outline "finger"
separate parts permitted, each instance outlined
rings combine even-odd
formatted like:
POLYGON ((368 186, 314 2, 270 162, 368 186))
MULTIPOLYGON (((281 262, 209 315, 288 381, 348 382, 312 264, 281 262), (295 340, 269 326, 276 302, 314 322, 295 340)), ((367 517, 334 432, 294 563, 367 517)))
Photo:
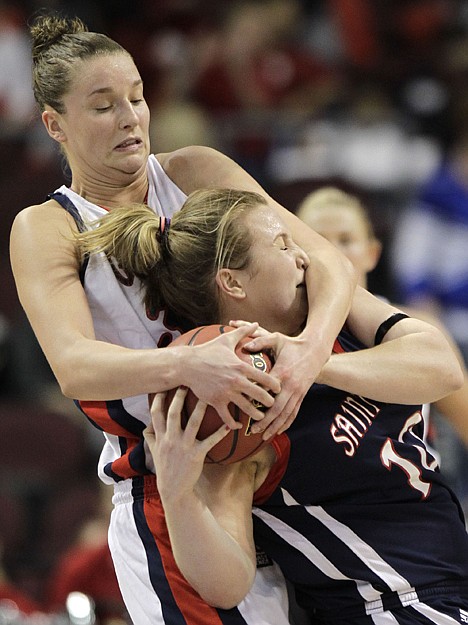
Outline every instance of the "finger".
POLYGON ((275 347, 277 342, 277 338, 273 334, 269 333, 259 332, 258 334, 243 346, 247 350, 253 352, 258 352, 262 351, 271 350, 275 347))
POLYGON ((276 395, 281 391, 281 382, 279 377, 274 373, 265 371, 244 359, 240 359, 237 371, 241 377, 239 381, 240 386, 239 390, 246 395, 263 403, 263 401, 268 402, 266 395, 270 392, 276 395))
POLYGON ((153 427, 151 423, 150 425, 147 426, 143 432, 143 436, 149 446, 151 446, 155 440, 155 432, 153 427))
POLYGON ((248 325, 250 326, 253 323, 242 320, 230 320, 228 325, 235 328, 244 327, 248 325))
POLYGON ((195 439, 199 431, 199 429, 205 415, 207 404, 199 400, 198 400, 192 413, 189 418, 185 427, 185 431, 187 435, 195 439))
MULTIPOLYGON (((248 336, 255 337, 263 337, 263 336, 267 337, 273 335, 269 331, 259 325, 257 326, 259 327, 248 336)), ((242 320, 231 320, 229 323, 230 326, 236 328, 245 326, 250 325, 251 322, 247 322, 242 320)))
POLYGON ((257 330, 259 326, 257 322, 252 323, 248 323, 237 328, 231 332, 229 332, 223 336, 228 336, 231 344, 236 346, 240 341, 246 337, 250 336, 257 330))
POLYGON ((157 393, 154 397, 151 408, 151 420, 152 426, 155 432, 162 433, 166 432, 166 414, 165 405, 166 393, 157 393))
POLYGON ((167 423, 166 427, 167 433, 178 432, 182 429, 182 412, 186 396, 188 392, 188 388, 182 386, 178 387, 170 404, 167 413, 167 423))
MULTIPOLYGON (((240 320, 232 320, 228 323, 230 327, 237 328, 249 326, 251 325, 251 322, 248 322, 240 320)), ((250 332, 248 336, 254 337, 261 336, 265 333, 267 332, 259 326, 257 329, 250 332)))
POLYGON ((276 432, 284 423, 292 411, 297 401, 291 402, 291 394, 287 394, 284 392, 275 398, 275 402, 272 408, 268 409, 265 414, 263 420, 252 425, 252 433, 256 433, 265 432, 272 423, 276 424, 270 431, 276 432))
MULTIPOLYGON (((242 387, 241 391, 244 397, 247 397, 253 405, 267 408, 271 408, 274 404, 276 394, 275 390, 279 393, 281 390, 280 382, 276 378, 268 375, 268 380, 273 382, 272 385, 274 387, 275 391, 269 392, 262 384, 246 380, 242 387)), ((236 399, 235 403, 237 403, 236 399)))
MULTIPOLYGON (((269 427, 266 428, 264 432, 262 437, 264 440, 268 440, 277 434, 281 434, 289 428, 297 416, 300 407, 302 402, 302 398, 301 400, 297 402, 293 409, 284 420, 282 415, 274 420, 269 427)), ((286 415, 288 412, 288 406, 285 411, 286 415)))
POLYGON ((206 438, 202 442, 201 447, 205 455, 217 444, 222 440, 232 431, 230 427, 224 423, 221 427, 206 438))
POLYGON ((223 422, 232 430, 239 429, 243 426, 241 424, 235 421, 226 405, 221 405, 219 406, 213 405, 214 408, 223 422))
MULTIPOLYGON (((264 419, 265 415, 265 408, 263 408, 263 404, 253 401, 248 397, 241 395, 235 402, 239 409, 250 417, 255 421, 260 421, 264 419)), ((269 399, 273 401, 273 398, 269 395, 269 399)))
POLYGON ((285 423, 281 426, 277 432, 279 434, 280 434, 287 430, 291 425, 296 418, 298 414, 300 407, 302 403, 302 399, 298 401, 293 411, 287 419, 285 423))

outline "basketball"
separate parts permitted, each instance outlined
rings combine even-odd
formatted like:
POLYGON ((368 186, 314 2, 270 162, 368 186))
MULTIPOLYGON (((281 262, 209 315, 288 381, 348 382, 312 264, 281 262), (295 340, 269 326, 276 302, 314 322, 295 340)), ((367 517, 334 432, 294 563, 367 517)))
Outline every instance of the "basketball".
MULTIPOLYGON (((252 419, 237 407, 231 403, 228 407, 234 419, 242 424, 241 429, 231 431, 216 445, 210 450, 204 462, 212 464, 228 464, 240 461, 254 454, 268 443, 262 439, 262 433, 252 434, 250 428, 252 419)), ((231 326, 219 325, 209 325, 196 328, 183 334, 172 342, 169 346, 186 345, 194 346, 205 343, 226 332, 234 330, 231 326)), ((243 349, 243 345, 251 339, 247 337, 236 346, 236 354, 240 358, 254 367, 266 372, 270 372, 272 365, 271 359, 263 352, 252 353, 243 349)), ((223 423, 219 415, 212 406, 208 406, 197 437, 202 440, 218 429, 223 423)), ((197 402, 197 398, 189 388, 182 413, 183 425, 186 424, 197 402)), ((172 400, 174 390, 168 396, 168 403, 172 400)), ((260 410, 263 406, 257 406, 260 410)))

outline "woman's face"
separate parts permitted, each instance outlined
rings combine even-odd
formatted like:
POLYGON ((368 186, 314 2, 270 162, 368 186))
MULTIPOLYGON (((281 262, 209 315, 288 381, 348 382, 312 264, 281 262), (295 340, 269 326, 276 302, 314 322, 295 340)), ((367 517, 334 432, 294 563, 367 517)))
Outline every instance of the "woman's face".
POLYGON ((343 206, 327 206, 326 208, 313 210, 308 213, 306 209, 302 220, 338 248, 352 263, 358 274, 359 284, 366 286, 367 274, 375 268, 380 254, 380 244, 374 239, 370 239, 367 225, 361 216, 354 209, 343 206))
POLYGON ((77 61, 71 88, 64 98, 65 113, 57 116, 62 133, 58 139, 63 145, 74 176, 78 174, 103 185, 123 182, 128 183, 128 179, 145 170, 149 149, 149 109, 143 97, 143 87, 140 75, 131 57, 123 52, 82 61, 77 61))
POLYGON ((265 206, 261 206, 247 215, 247 225, 252 237, 252 244, 250 250, 250 261, 246 269, 236 270, 242 283, 246 296, 243 302, 245 313, 244 319, 258 321, 260 325, 270 331, 277 331, 291 335, 297 334, 304 324, 308 311, 308 302, 305 281, 305 271, 309 263, 306 253, 293 242, 290 232, 273 210, 265 206))

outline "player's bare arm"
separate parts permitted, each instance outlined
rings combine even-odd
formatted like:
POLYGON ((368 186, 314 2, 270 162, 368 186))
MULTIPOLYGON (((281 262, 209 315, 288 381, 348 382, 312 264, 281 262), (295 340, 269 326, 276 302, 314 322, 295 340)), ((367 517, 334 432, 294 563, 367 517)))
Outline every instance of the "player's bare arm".
POLYGON ((210 605, 226 608, 232 608, 241 601, 250 588, 255 574, 256 562, 251 513, 253 494, 256 487, 256 460, 250 459, 229 465, 204 465, 206 453, 227 434, 225 425, 201 442, 195 438, 207 404, 198 403, 184 430, 181 426, 181 410, 187 391, 179 388, 167 410, 165 406, 165 393, 155 396, 151 410, 152 424, 145 432, 145 439, 154 461, 159 490, 164 509, 175 560, 187 580, 210 605))
MULTIPOLYGON (((69 397, 85 400, 109 400, 145 393, 163 391, 183 383, 192 385, 201 399, 220 407, 221 416, 228 422, 232 419, 227 409, 229 402, 246 404, 245 396, 254 397, 261 403, 272 401, 265 389, 275 392, 279 390, 278 380, 263 372, 254 370, 236 357, 230 344, 248 335, 250 330, 244 329, 234 337, 220 337, 224 366, 219 368, 219 359, 210 356, 212 346, 201 346, 195 353, 187 347, 168 349, 130 349, 96 340, 87 299, 79 278, 80 261, 73 239, 74 221, 55 201, 24 209, 16 218, 11 231, 11 261, 20 300, 34 331, 64 394, 69 397), (182 380, 179 364, 184 357, 184 376, 182 380), (205 379, 209 379, 214 383, 208 386, 205 379)), ((251 404, 244 409, 255 411, 251 404)))
POLYGON ((333 355, 323 369, 319 377, 320 381, 338 388, 381 401, 411 404, 432 402, 460 388, 463 382, 463 376, 457 356, 441 331, 426 322, 413 318, 403 318, 389 328, 380 345, 374 346, 375 333, 381 324, 400 311, 358 286, 351 312, 346 324, 350 331, 369 348, 358 352, 333 355))

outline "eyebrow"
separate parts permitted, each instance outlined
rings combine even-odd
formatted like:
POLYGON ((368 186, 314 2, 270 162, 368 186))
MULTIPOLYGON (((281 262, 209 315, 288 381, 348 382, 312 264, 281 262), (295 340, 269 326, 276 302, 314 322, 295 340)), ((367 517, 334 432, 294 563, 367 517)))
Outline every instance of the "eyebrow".
MULTIPOLYGON (((97 94, 105 94, 110 93, 114 90, 113 89, 109 87, 103 87, 95 90, 90 93, 87 97, 91 97, 97 94)), ((132 86, 133 88, 144 84, 142 79, 139 79, 133 82, 132 86)))
POLYGON ((283 231, 282 231, 275 236, 273 241, 274 243, 280 239, 283 239, 284 242, 288 237, 292 239, 289 234, 283 231))

